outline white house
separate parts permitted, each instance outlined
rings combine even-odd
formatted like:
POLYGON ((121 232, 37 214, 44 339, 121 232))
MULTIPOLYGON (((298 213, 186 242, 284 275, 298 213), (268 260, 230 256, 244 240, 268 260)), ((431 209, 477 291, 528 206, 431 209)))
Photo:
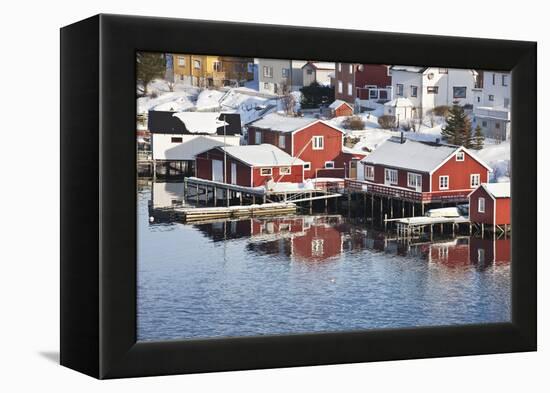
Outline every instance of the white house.
POLYGON ((167 168, 174 167, 184 174, 193 175, 195 158, 196 154, 214 147, 226 145, 235 146, 240 144, 241 130, 240 114, 211 112, 167 112, 151 110, 148 116, 148 127, 151 134, 152 155, 156 168, 162 167, 167 168))
POLYGON ((308 86, 315 82, 321 85, 329 86, 331 83, 331 76, 334 77, 335 67, 335 63, 325 62, 308 62, 302 67, 303 75, 303 86, 308 86))
POLYGON ((449 106, 455 104, 463 106, 466 105, 473 105, 474 100, 473 91, 476 83, 477 73, 474 69, 458 69, 431 67, 422 67, 394 65, 390 67, 390 73, 392 77, 392 86, 394 98, 408 98, 413 105, 414 111, 408 112, 411 116, 418 114, 418 110, 423 115, 433 108, 440 106, 449 106))
POLYGON ((410 99, 402 97, 398 97, 384 104, 384 114, 394 116, 396 117, 396 121, 398 124, 402 120, 409 119, 415 116, 413 112, 415 106, 410 99))
POLYGON ((511 77, 510 73, 506 72, 483 71, 480 80, 479 86, 473 90, 474 100, 473 127, 479 125, 486 137, 499 140, 505 140, 510 137, 510 133, 511 77))

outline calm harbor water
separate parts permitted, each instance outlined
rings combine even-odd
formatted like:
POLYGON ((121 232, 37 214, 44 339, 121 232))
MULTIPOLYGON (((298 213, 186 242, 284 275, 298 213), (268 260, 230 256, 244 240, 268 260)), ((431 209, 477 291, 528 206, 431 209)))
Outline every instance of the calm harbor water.
POLYGON ((138 340, 153 340, 281 334, 500 322, 509 321, 511 316, 510 293, 510 241, 463 237, 409 245, 391 239, 382 234, 336 214, 305 215, 277 218, 261 218, 193 225, 169 222, 155 215, 154 208, 173 203, 178 197, 179 184, 158 183, 151 186, 140 187, 138 196, 138 340))

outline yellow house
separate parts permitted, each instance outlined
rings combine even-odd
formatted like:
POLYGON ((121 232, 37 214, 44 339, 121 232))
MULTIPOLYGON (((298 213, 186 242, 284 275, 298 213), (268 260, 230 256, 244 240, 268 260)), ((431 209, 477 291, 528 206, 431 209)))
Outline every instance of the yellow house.
POLYGON ((253 59, 248 58, 228 57, 200 55, 178 54, 173 54, 174 79, 195 86, 208 87, 213 86, 218 87, 226 85, 236 81, 249 80, 253 79, 253 73, 249 72, 249 63, 253 63, 253 59))

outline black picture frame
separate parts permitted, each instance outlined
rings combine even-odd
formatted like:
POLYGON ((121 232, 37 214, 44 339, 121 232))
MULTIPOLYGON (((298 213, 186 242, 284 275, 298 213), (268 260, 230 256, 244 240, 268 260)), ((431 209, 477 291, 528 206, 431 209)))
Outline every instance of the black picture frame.
POLYGON ((536 215, 536 43, 528 42, 248 24, 101 14, 62 28, 61 39, 61 364, 97 378, 110 378, 343 363, 527 351, 536 351, 536 215), (153 342, 136 342, 136 238, 135 63, 138 50, 206 54, 223 54, 246 57, 330 59, 347 62, 423 65, 512 71, 512 85, 512 220, 516 229, 512 238, 512 322, 508 323, 272 336, 153 342))

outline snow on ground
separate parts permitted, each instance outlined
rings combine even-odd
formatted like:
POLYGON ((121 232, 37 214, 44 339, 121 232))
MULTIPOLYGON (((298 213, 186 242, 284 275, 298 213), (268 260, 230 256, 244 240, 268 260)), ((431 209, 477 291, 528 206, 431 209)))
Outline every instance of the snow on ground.
POLYGON ((220 91, 216 90, 204 90, 199 93, 195 106, 198 111, 204 111, 220 109, 220 99, 224 96, 225 92, 220 91))
POLYGON ((507 141, 499 143, 495 143, 489 140, 485 140, 485 144, 484 148, 475 153, 493 169, 491 176, 490 182, 506 182, 510 181, 509 173, 510 167, 510 141, 507 141))
POLYGON ((194 107, 194 102, 199 89, 181 84, 176 84, 172 87, 174 91, 170 91, 168 84, 162 80, 155 80, 149 84, 149 95, 141 97, 137 99, 137 115, 146 114, 150 109, 163 110, 169 110, 173 107, 175 111, 181 111, 188 110, 194 107))

